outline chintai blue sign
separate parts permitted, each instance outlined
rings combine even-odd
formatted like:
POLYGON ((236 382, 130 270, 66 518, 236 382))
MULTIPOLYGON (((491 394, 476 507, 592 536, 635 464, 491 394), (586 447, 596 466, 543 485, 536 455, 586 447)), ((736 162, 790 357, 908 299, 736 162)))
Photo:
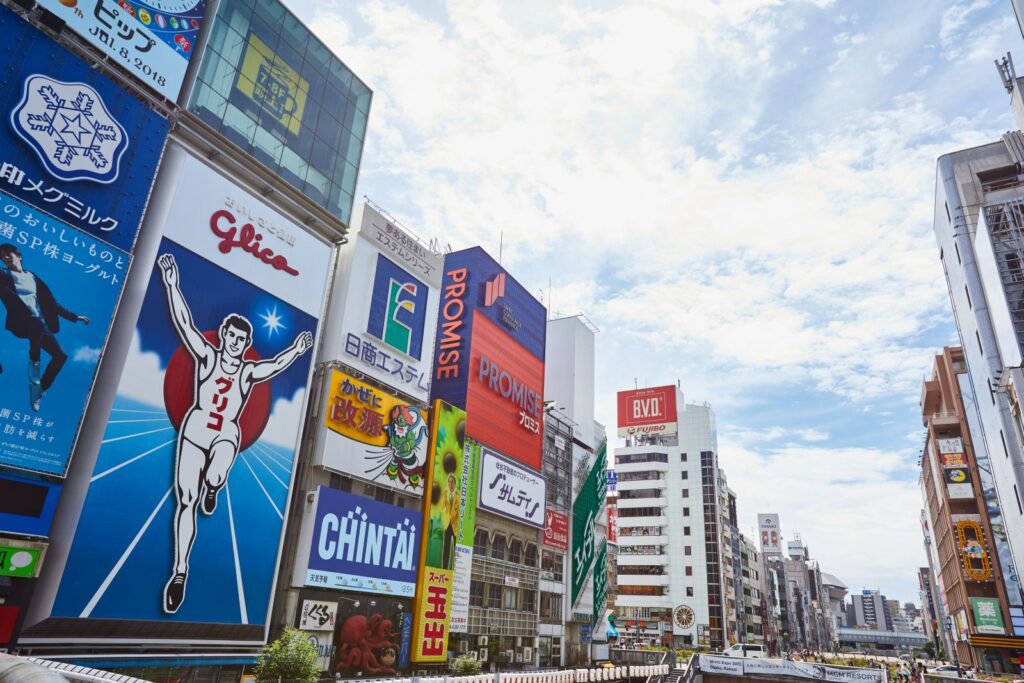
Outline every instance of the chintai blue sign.
POLYGON ((419 546, 417 525, 419 515, 414 511, 320 486, 318 497, 305 585, 409 597, 414 594, 419 546))

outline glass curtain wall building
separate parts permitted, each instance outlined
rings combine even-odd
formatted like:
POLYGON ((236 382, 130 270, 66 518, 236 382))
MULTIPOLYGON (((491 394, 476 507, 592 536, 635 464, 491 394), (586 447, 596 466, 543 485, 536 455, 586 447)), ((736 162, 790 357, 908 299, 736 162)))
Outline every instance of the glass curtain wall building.
POLYGON ((350 222, 354 193, 373 93, 336 56, 278 1, 224 0, 220 1, 187 108, 301 192, 317 202, 346 224, 350 222))

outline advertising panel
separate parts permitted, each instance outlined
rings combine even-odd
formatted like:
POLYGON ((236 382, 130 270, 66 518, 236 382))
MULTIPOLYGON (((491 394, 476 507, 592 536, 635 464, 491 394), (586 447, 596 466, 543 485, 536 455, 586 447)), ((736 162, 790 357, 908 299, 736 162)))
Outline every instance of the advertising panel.
POLYGON ((409 597, 414 594, 419 546, 417 515, 407 509, 321 486, 318 491, 316 514, 305 585, 409 597))
POLYGON ((980 598, 972 597, 970 600, 974 617, 976 632, 984 634, 994 634, 1001 635, 1005 634, 1005 626, 1002 615, 999 600, 995 598, 980 598))
POLYGON ((544 374, 545 308, 481 249, 474 248, 448 254, 445 259, 441 307, 438 322, 431 396, 466 409, 468 414, 467 434, 495 448, 517 461, 535 469, 540 469, 544 374))
POLYGON ((467 434, 498 449, 515 460, 537 470, 542 467, 542 440, 544 368, 543 362, 520 346, 510 343, 509 337, 487 318, 481 317, 474 322, 471 339, 471 373, 465 405, 468 415, 467 434))
POLYGON ((607 598, 608 580, 607 542, 602 542, 600 548, 596 555, 596 559, 594 565, 594 577, 593 600, 592 623, 599 627, 604 612, 607 598))
POLYGON ((778 514, 758 514, 758 520, 759 532, 761 540, 761 551, 765 553, 782 554, 780 522, 778 514))
POLYGON ((332 369, 328 377, 329 383, 324 412, 324 423, 327 428, 320 458, 321 465, 331 470, 347 473, 376 484, 418 494, 422 494, 424 469, 428 446, 428 419, 424 408, 411 404, 366 383, 341 370, 332 369))
POLYGON ((365 204, 358 209, 359 232, 352 251, 346 258, 346 275, 339 285, 344 288, 345 305, 342 320, 342 345, 337 357, 353 368, 423 403, 428 402, 430 383, 430 361, 433 355, 443 258, 387 219, 371 205, 365 204))
POLYGON ((9 533, 47 538, 56 508, 62 486, 58 484, 8 475, 0 475, 0 533, 9 533))
POLYGON ((481 508, 520 522, 539 528, 544 528, 546 504, 546 480, 539 474, 520 466, 485 446, 482 451, 480 493, 479 502, 481 508))
POLYGON ((394 676, 399 670, 408 668, 411 645, 412 621, 408 601, 384 596, 371 596, 355 597, 342 595, 337 598, 338 624, 334 639, 335 662, 331 672, 347 679, 373 677, 394 676))
MULTIPOLYGON (((51 614, 69 618, 148 622, 135 628, 133 637, 181 637, 180 623, 262 626, 267 621, 311 364, 332 249, 195 159, 174 150, 181 163, 167 181, 175 188, 163 222, 163 235, 74 538, 51 614)), ((100 636, 103 630, 95 623, 83 627, 100 636)), ((252 635, 253 628, 231 631, 252 635)))
POLYGON ((550 509, 545 513, 545 525, 543 537, 543 545, 556 549, 564 551, 568 549, 568 516, 550 509))
POLYGON ((618 436, 623 437, 638 435, 672 435, 678 432, 676 397, 676 387, 672 385, 658 387, 623 391, 617 393, 618 436))
POLYGON ((964 468, 968 466, 965 453, 940 453, 940 458, 943 468, 964 468))
POLYGON ((0 537, 0 576, 19 578, 34 578, 38 576, 47 546, 45 543, 37 543, 0 537))
POLYGON ((618 514, 617 507, 609 505, 607 509, 607 540, 611 543, 618 543, 618 514))
POLYGON ((37 0, 39 4, 59 17, 76 33, 146 85, 173 102, 178 97, 202 24, 207 0, 134 0, 130 3, 113 0, 37 0))
POLYGON ((476 507, 473 503, 477 500, 480 475, 481 445, 467 438, 462 468, 462 480, 461 499, 466 502, 460 508, 459 534, 456 545, 455 570, 453 581, 453 591, 450 624, 450 633, 468 633, 469 598, 470 594, 476 507))
POLYGON ((131 259, 131 252, 167 133, 168 122, 7 9, 0 6, 0 24, 6 44, 5 70, 0 77, 0 208, 0 296, 4 319, 0 340, 0 398, 0 465, 64 477, 131 259))
POLYGON ((954 524, 955 532, 958 546, 961 552, 963 565, 967 578, 976 581, 989 581, 992 577, 991 564, 982 526, 977 515, 954 515, 950 517, 954 524))
POLYGON ((425 489, 423 532, 414 610, 411 662, 417 663, 446 661, 457 541, 461 535, 458 525, 462 517, 462 506, 472 502, 463 500, 463 481, 466 412, 441 401, 434 401, 431 417, 431 445, 425 489))
POLYGON ((209 3, 216 5, 187 108, 246 153, 250 154, 276 175, 348 225, 352 217, 352 205, 373 93, 279 0, 261 0, 257 2, 229 2, 209 3))
POLYGON ((594 563, 596 542, 595 537, 597 515, 604 501, 604 492, 606 488, 605 470, 607 461, 607 441, 603 440, 599 445, 595 461, 573 503, 572 518, 573 533, 572 538, 572 583, 571 602, 575 606, 583 592, 587 582, 591 577, 591 569, 594 563))
POLYGON ((336 623, 337 611, 337 604, 333 602, 314 600, 303 600, 299 618, 298 629, 309 631, 334 631, 336 623))

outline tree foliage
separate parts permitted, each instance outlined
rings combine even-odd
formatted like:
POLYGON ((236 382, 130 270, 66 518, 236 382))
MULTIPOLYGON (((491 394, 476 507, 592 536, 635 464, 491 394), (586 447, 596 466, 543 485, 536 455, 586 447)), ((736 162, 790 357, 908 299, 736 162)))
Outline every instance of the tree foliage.
POLYGON ((459 675, 473 675, 481 673, 482 669, 482 664, 478 659, 473 657, 468 654, 463 654, 453 660, 451 667, 452 673, 459 675))
POLYGON ((300 631, 293 628, 286 628, 282 635, 263 649, 254 672, 258 683, 313 683, 320 678, 320 665, 317 650, 300 631))

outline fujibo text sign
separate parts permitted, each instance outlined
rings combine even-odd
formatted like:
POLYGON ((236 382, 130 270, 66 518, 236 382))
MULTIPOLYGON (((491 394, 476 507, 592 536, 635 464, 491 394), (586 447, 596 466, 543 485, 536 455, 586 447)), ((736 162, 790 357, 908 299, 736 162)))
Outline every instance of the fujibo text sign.
POLYGON ((659 387, 618 392, 618 435, 622 437, 651 434, 652 435, 672 435, 678 432, 676 397, 676 388, 671 385, 659 387))

